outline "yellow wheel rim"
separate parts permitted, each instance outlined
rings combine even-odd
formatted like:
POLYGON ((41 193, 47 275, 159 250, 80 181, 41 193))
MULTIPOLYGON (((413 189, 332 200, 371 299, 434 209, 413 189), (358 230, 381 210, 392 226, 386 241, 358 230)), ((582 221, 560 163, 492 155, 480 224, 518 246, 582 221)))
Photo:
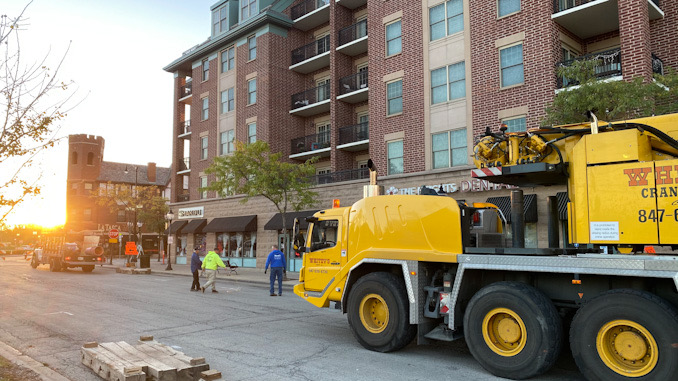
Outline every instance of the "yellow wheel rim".
POLYGON ((524 322, 516 312, 506 308, 495 308, 487 313, 483 320, 482 329, 483 337, 488 347, 494 352, 505 357, 511 357, 520 353, 526 345, 527 334, 524 322))
POLYGON ((389 319, 389 311, 388 306, 382 297, 376 294, 369 294, 364 296, 360 303, 359 312, 360 319, 364 327, 371 333, 381 333, 387 327, 389 319))
POLYGON ((597 351, 605 365, 618 374, 628 377, 642 377, 651 372, 657 364, 659 355, 658 346, 655 339, 646 328, 639 324, 628 320, 614 320, 604 325, 599 331, 596 340, 597 351))

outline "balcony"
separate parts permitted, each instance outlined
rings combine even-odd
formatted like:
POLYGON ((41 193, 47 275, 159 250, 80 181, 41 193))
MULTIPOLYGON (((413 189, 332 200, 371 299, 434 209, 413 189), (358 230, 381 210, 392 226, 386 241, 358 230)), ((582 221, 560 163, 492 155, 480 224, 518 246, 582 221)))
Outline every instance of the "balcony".
POLYGON ((190 195, 187 191, 186 193, 178 194, 177 197, 177 202, 185 202, 190 200, 190 195))
POLYGON ((330 37, 329 35, 292 51, 291 64, 292 64, 289 69, 303 74, 307 74, 325 67, 329 66, 330 62, 330 37))
POLYGON ((351 104, 362 102, 367 100, 369 91, 368 84, 368 70, 364 70, 360 72, 340 79, 339 82, 339 87, 340 93, 337 97, 337 99, 351 104))
POLYGON ((184 157, 183 160, 178 163, 178 168, 177 174, 182 174, 189 173, 190 171, 190 157, 184 157))
POLYGON ((295 158, 304 160, 313 156, 324 157, 329 157, 331 149, 331 135, 330 131, 320 133, 290 140, 291 142, 291 153, 290 158, 295 158))
POLYGON ((367 0, 336 0, 336 3, 350 9, 355 9, 366 4, 367 4, 367 0))
POLYGON ((360 124, 339 128, 339 141, 336 149, 355 152, 358 151, 367 150, 369 145, 369 125, 368 121, 360 124))
POLYGON ((190 100, 192 95, 192 81, 187 81, 185 85, 181 86, 179 92, 179 102, 188 103, 190 104, 190 100))
POLYGON ((330 82, 311 89, 292 95, 291 100, 291 110, 289 114, 306 117, 330 111, 330 82))
POLYGON ((342 29, 339 32, 338 44, 337 51, 350 56, 355 56, 367 52, 368 48, 367 21, 366 19, 342 29))
MULTIPOLYGON (((553 0, 553 12, 552 19, 579 37, 583 39, 618 30, 619 29, 618 8, 618 2, 615 0, 553 0)), ((663 18, 665 13, 659 8, 659 0, 647 0, 650 21, 663 18)))
MULTIPOLYGON (((605 51, 582 56, 572 60, 563 61, 556 64, 556 67, 563 66, 570 66, 574 61, 589 60, 598 60, 599 64, 595 68, 595 74, 598 79, 604 79, 622 75, 621 48, 617 48, 605 51)), ((576 81, 566 78, 557 77, 557 89, 579 84, 576 81)))
POLYGON ((300 30, 307 31, 323 24, 329 22, 330 9, 329 0, 306 0, 291 8, 291 17, 294 22, 294 26, 300 30))
POLYGON ((310 182, 315 185, 327 184, 348 181, 367 179, 369 179, 369 172, 368 168, 361 168, 357 169, 347 170, 315 175, 310 182))
POLYGON ((190 120, 185 120, 187 121, 180 122, 179 125, 179 133, 178 137, 181 138, 190 138, 191 130, 191 125, 190 120))

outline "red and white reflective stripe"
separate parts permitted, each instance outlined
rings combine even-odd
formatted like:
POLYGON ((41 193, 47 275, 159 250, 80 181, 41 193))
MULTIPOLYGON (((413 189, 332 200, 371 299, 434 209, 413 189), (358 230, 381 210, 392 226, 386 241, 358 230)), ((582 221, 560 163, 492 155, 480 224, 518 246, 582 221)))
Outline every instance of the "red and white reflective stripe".
POLYGON ((448 307, 450 295, 451 294, 442 292, 439 295, 440 300, 439 304, 440 308, 440 313, 443 314, 448 314, 449 312, 449 307, 448 307))
POLYGON ((489 168, 473 169, 472 172, 472 177, 486 177, 491 176, 502 175, 502 168, 500 167, 491 167, 489 168))

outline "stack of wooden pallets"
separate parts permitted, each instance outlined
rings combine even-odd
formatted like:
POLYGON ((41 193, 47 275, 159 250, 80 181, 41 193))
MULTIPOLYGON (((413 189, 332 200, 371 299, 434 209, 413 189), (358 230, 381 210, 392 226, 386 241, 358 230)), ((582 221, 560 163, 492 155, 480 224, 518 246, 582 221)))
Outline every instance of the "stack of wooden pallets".
POLYGON ((123 341, 119 342, 102 343, 90 342, 81 347, 82 363, 90 368, 102 378, 106 380, 117 381, 140 381, 155 380, 159 381, 208 380, 216 380, 221 378, 220 372, 209 370, 209 366, 202 357, 198 358, 192 358, 170 347, 153 340, 152 336, 142 336, 137 345, 131 345, 123 341))

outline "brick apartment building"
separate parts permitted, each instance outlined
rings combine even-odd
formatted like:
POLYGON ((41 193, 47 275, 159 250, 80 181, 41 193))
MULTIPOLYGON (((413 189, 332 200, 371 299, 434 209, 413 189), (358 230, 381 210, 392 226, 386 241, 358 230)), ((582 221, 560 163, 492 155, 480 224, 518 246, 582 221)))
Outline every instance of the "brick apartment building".
MULTIPOLYGON (((215 156, 229 154, 234 148, 234 141, 250 142, 262 139, 291 162, 301 162, 313 156, 321 158, 316 165, 317 209, 330 207, 332 198, 347 206, 362 197, 362 186, 367 182, 366 161, 371 157, 379 170, 380 182, 389 193, 414 194, 421 185, 440 187, 460 200, 496 202, 500 207, 508 206, 508 187, 470 178, 472 143, 488 126, 496 129, 504 122, 513 131, 539 126, 545 107, 567 80, 557 78, 556 67, 572 59, 603 59, 597 71, 600 77, 624 81, 640 76, 650 81, 652 74, 666 67, 678 67, 678 2, 651 0, 447 0, 223 0, 212 5, 211 35, 163 69, 174 74, 173 181, 171 204, 177 219, 169 231, 178 238, 172 252, 181 254, 196 243, 219 248, 220 254, 245 267, 262 266, 270 245, 282 240, 281 220, 269 202, 259 198, 243 204, 239 195, 223 197, 197 190, 213 180, 204 172, 215 156), (256 251, 257 241, 263 249, 256 251)), ((527 245, 545 246, 545 233, 536 223, 545 216, 546 195, 558 195, 564 203, 564 187, 526 188, 527 245)), ((299 261, 290 261, 289 270, 299 270, 299 261)))
MULTIPOLYGON (((121 209, 116 213, 111 213, 109 208, 96 205, 90 193, 97 192, 102 187, 106 187, 110 181, 112 186, 123 186, 127 187, 142 186, 157 186, 163 193, 164 197, 170 198, 170 168, 157 167, 155 163, 148 163, 148 166, 103 161, 105 141, 102 137, 91 135, 79 134, 69 136, 69 144, 66 205, 67 215, 64 231, 71 238, 81 237, 85 235, 100 235, 106 240, 109 230, 116 229, 123 235, 123 241, 127 241, 135 230, 132 226, 134 218, 133 212, 121 209)), ((158 252, 157 233, 148 232, 142 224, 140 229, 144 249, 152 254, 158 252)))

